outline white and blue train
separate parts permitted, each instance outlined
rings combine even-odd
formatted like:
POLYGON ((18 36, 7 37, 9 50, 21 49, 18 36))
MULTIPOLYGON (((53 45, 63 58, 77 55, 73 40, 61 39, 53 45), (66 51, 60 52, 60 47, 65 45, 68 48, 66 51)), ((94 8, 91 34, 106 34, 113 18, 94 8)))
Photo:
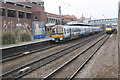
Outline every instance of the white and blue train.
POLYGON ((58 43, 56 42, 61 42, 62 41, 74 39, 82 36, 87 36, 88 35, 97 33, 101 31, 101 28, 99 27, 87 26, 83 26, 75 25, 77 26, 73 25, 57 25, 53 27, 52 28, 52 34, 51 35, 52 41, 58 43))

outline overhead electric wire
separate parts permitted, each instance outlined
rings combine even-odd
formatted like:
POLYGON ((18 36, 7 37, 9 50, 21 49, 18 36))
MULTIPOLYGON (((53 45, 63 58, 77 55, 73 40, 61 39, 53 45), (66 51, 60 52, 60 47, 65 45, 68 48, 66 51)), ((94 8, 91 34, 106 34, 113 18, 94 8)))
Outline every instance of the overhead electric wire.
MULTIPOLYGON (((77 13, 79 13, 82 14, 85 13, 86 15, 88 15, 94 19, 98 19, 94 16, 93 15, 87 12, 84 11, 73 6, 73 5, 70 4, 70 3, 64 2, 60 0, 57 0, 59 3, 60 4, 60 2, 70 7, 73 8, 74 11, 77 11, 77 13), (80 12, 80 11, 82 11, 80 12), (81 12, 83 12, 81 13, 81 12)), ((103 14, 103 13, 101 13, 96 10, 94 11, 98 13, 103 14)), ((102 15, 100 15, 107 19, 107 17, 102 15)), ((70 1, 69 2, 70 2, 70 1)))
MULTIPOLYGON (((68 5, 67 6, 62 4, 63 3, 57 2, 59 6, 61 6, 61 9, 62 9, 61 12, 63 14, 63 11, 62 10, 65 9, 66 11, 65 12, 68 12, 66 15, 70 14, 70 13, 73 13, 73 11, 72 10, 74 10, 76 12, 74 13, 75 14, 75 13, 79 13, 74 9, 73 8, 70 8, 70 9, 66 8, 68 5), (66 6, 66 7, 63 8, 63 6, 66 6), (62 5, 63 5, 63 6, 62 5), (71 10, 72 9, 72 10, 71 10)), ((64 3, 65 4, 65 3, 64 3)), ((72 15, 73 15, 73 14, 72 15)))
MULTIPOLYGON (((95 19, 95 17, 94 18, 93 15, 77 8, 73 6, 70 3, 64 2, 60 0, 57 0, 59 2, 63 3, 64 4, 74 9, 73 10, 77 11, 77 13, 79 13, 82 14, 85 13, 86 15, 89 15, 91 17, 95 19), (78 11, 81 11, 81 12, 78 11), (82 13, 81 13, 82 12, 82 13)), ((59 4, 60 4, 60 3, 59 4)))

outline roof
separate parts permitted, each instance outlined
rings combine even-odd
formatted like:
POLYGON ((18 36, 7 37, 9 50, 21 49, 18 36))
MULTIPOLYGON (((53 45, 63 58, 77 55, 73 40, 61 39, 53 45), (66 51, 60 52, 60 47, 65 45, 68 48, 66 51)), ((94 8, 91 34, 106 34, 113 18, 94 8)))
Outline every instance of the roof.
POLYGON ((48 16, 57 17, 62 17, 59 15, 51 13, 47 13, 48 16))
POLYGON ((82 20, 82 21, 86 19, 85 17, 81 17, 81 18, 77 20, 82 20))

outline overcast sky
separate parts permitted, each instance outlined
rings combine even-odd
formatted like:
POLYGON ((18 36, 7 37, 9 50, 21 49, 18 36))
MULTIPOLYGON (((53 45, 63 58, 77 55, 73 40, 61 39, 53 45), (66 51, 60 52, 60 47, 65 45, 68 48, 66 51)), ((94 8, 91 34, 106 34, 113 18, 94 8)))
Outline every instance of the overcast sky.
POLYGON ((92 17, 92 19, 96 19, 111 18, 117 18, 118 16, 118 4, 119 0, 41 0, 44 1, 45 9, 45 11, 50 13, 59 14, 59 6, 61 6, 61 11, 62 15, 68 15, 66 14, 73 15, 74 15, 79 18, 82 16, 83 13, 84 17, 89 18, 91 15, 92 17))

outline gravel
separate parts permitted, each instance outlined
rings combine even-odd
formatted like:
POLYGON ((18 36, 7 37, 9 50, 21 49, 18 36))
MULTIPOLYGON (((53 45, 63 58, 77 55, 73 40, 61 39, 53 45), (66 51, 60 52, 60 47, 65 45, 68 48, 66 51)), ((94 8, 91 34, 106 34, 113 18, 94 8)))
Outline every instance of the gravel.
MULTIPOLYGON (((2 71, 3 73, 7 71, 20 66, 24 64, 29 63, 29 62, 43 57, 51 54, 54 52, 59 51, 57 50, 63 49, 67 47, 76 43, 75 41, 71 41, 71 43, 66 43, 59 46, 57 46, 53 48, 51 48, 47 50, 39 52, 25 56, 21 57, 11 61, 6 62, 2 64, 2 71)), ((79 39, 76 41, 80 41, 84 40, 84 38, 83 39, 79 39)))
POLYGON ((89 43, 74 51, 56 60, 52 62, 51 63, 44 66, 40 68, 25 76, 22 78, 42 78, 49 74, 50 73, 54 70, 56 69, 70 59, 77 54, 90 45, 95 41, 97 40, 93 40, 93 41, 89 43))
POLYGON ((83 70, 78 73, 75 78, 118 78, 118 50, 117 45, 116 34, 113 34, 103 47, 101 48, 97 54, 95 54, 91 61, 83 68, 83 70))

